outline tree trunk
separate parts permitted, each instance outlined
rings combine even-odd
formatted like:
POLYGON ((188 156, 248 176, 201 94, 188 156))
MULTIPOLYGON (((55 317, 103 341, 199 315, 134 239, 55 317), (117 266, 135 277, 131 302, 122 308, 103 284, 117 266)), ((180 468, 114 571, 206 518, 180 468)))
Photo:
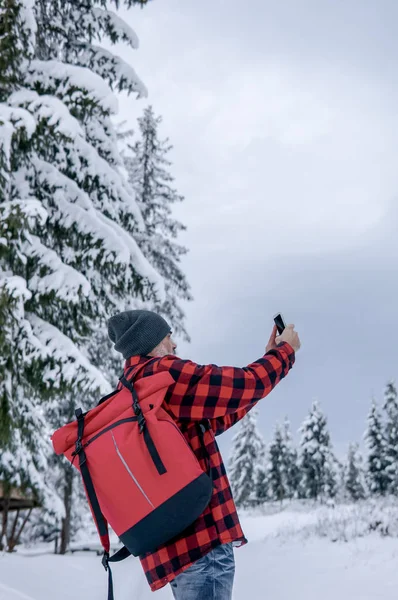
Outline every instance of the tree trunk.
POLYGON ((59 554, 65 554, 69 545, 70 541, 71 521, 72 499, 73 487, 73 474, 72 470, 69 466, 65 472, 64 502, 65 512, 65 516, 62 520, 61 539, 60 543, 60 547, 59 554))
MULTIPOLYGON (((33 508, 30 508, 25 516, 25 517, 15 537, 11 538, 10 539, 8 543, 8 550, 9 552, 13 552, 14 548, 16 547, 20 540, 21 535, 25 527, 25 526, 29 519, 32 512, 33 508)), ((16 527, 17 519, 18 521, 18 516, 17 516, 14 524, 16 527)), ((13 535, 14 533, 14 526, 13 528, 13 535)), ((19 516, 19 512, 18 510, 18 514, 19 516)))
POLYGON ((14 542, 16 529, 18 520, 19 518, 20 510, 18 509, 15 514, 14 521, 12 526, 10 535, 9 535, 7 540, 8 552, 12 552, 15 546, 14 542))
POLYGON ((3 485, 3 491, 4 507, 2 513, 2 527, 0 535, 0 551, 7 549, 7 530, 9 510, 10 503, 11 489, 5 482, 3 485))

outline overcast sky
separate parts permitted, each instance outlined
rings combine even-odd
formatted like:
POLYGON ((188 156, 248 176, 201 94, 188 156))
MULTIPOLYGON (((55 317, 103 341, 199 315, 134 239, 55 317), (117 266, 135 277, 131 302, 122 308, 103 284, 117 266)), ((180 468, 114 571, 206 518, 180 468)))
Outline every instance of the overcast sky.
MULTIPOLYGON (((381 401, 386 381, 398 375, 397 259, 398 255, 398 121, 397 38, 398 4, 395 0, 294 0, 245 2, 236 0, 154 0, 143 10, 135 9, 123 14, 140 38, 139 51, 121 50, 150 90, 148 101, 121 98, 121 116, 133 124, 149 101, 164 120, 161 131, 175 145, 171 157, 177 190, 187 198, 175 213, 189 228, 180 239, 191 250, 183 264, 196 301, 187 307, 187 325, 192 337, 192 345, 179 342, 178 355, 200 362, 244 366, 262 355, 271 330, 273 315, 280 310, 288 322, 294 323, 303 343, 292 372, 260 406, 260 428, 268 441, 276 421, 288 415, 296 432, 314 399, 318 399, 329 419, 333 442, 340 456, 349 441, 361 441, 372 394, 381 401)), ((227 433, 220 445, 228 452, 231 437, 227 433)))

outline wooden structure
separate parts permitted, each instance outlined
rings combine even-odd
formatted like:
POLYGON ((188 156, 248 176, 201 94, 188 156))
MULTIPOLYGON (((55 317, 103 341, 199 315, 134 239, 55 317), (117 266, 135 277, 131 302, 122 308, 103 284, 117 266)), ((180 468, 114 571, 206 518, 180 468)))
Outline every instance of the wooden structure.
MULTIPOLYGON (((11 491, 9 499, 8 511, 19 511, 39 507, 39 503, 31 496, 25 494, 16 488, 11 488, 11 491)), ((0 481, 0 514, 4 509, 6 500, 4 496, 3 487, 2 483, 0 481)))
POLYGON ((29 519, 33 509, 40 506, 33 495, 28 494, 17 488, 6 486, 0 481, 0 550, 6 550, 12 553, 19 541, 24 528, 29 519), (11 512, 14 512, 12 523, 10 521, 11 512))

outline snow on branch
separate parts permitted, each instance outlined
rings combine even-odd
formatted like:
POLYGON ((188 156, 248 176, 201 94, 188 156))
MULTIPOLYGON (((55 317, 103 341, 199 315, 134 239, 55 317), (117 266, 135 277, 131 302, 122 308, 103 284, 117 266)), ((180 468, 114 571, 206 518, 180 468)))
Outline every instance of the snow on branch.
MULTIPOLYGON (((34 334, 42 348, 42 353, 45 353, 55 361, 62 364, 62 375, 67 383, 81 384, 93 391, 100 389, 101 394, 110 391, 110 385, 99 370, 94 367, 74 343, 57 328, 34 314, 28 313, 27 318, 31 325, 34 334)), ((53 379, 56 380, 59 375, 58 371, 47 371, 44 375, 45 380, 53 379)))
POLYGON ((82 233, 92 235, 95 240, 100 240, 105 250, 113 253, 115 262, 124 263, 130 258, 126 247, 122 242, 112 227, 105 225, 99 218, 100 213, 95 209, 89 196, 74 181, 63 174, 53 165, 34 156, 33 163, 36 168, 39 181, 55 187, 53 194, 56 206, 56 216, 59 216, 62 223, 65 227, 75 224, 82 233))
POLYGON ((132 67, 120 57, 107 50, 102 47, 91 44, 87 46, 81 56, 79 56, 79 60, 84 63, 89 65, 91 69, 103 78, 114 83, 119 91, 126 90, 130 93, 137 93, 137 98, 147 97, 148 93, 147 89, 132 67))
POLYGON ((123 161, 118 146, 116 134, 114 130, 114 126, 110 118, 102 118, 100 126, 99 125, 99 120, 94 116, 88 116, 85 121, 85 129, 87 141, 97 148, 100 154, 105 157, 113 166, 119 170, 123 167, 123 161))
POLYGON ((34 0, 22 0, 21 5, 21 9, 19 14, 24 28, 28 36, 29 53, 33 54, 34 48, 36 43, 36 39, 37 25, 34 13, 34 0))
POLYGON ((28 300, 32 297, 32 293, 28 289, 26 284, 26 280, 19 276, 14 276, 8 273, 0 271, 0 285, 9 295, 11 297, 19 302, 23 303, 28 300))
POLYGON ((39 358, 43 360, 52 359, 51 364, 43 372, 42 377, 44 382, 59 382, 60 374, 66 383, 80 385, 87 390, 94 391, 99 389, 102 394, 110 391, 110 385, 101 372, 95 368, 75 344, 56 327, 45 321, 33 313, 25 313, 24 303, 31 298, 32 292, 28 289, 26 280, 21 277, 5 273, 0 271, 0 286, 14 299, 16 303, 13 309, 13 314, 20 329, 24 332, 25 360, 28 361, 28 355, 32 358, 39 358))
MULTIPOLYGON (((84 186, 87 176, 98 181, 106 193, 101 195, 102 210, 105 210, 117 220, 120 218, 120 210, 127 212, 133 216, 139 230, 144 231, 145 226, 141 212, 134 198, 134 193, 124 180, 121 174, 117 171, 104 159, 99 154, 93 146, 80 136, 76 136, 73 146, 70 149, 70 160, 74 150, 80 167, 75 173, 79 182, 84 186)), ((53 184, 56 185, 55 179, 53 184)))
POLYGON ((7 164, 9 163, 10 157, 12 137, 18 129, 24 128, 29 138, 34 133, 36 126, 36 122, 30 113, 26 110, 19 108, 11 107, 3 103, 0 103, 0 148, 5 153, 7 164))
POLYGON ((106 197, 110 200, 102 207, 116 218, 119 218, 118 210, 114 203, 115 198, 125 205, 126 210, 133 215, 139 229, 144 230, 145 228, 141 212, 134 198, 134 192, 130 190, 120 173, 111 166, 85 138, 84 133, 79 123, 70 113, 67 107, 62 101, 55 97, 47 95, 40 96, 35 92, 23 90, 12 95, 10 100, 14 103, 26 105, 35 115, 37 119, 44 118, 48 119, 50 125, 54 126, 61 133, 73 141, 73 145, 70 149, 69 160, 75 153, 75 164, 80 166, 76 171, 76 176, 83 183, 87 176, 97 179, 107 192, 106 197))
MULTIPOLYGON (((69 160, 75 154, 75 163, 80 166, 76 171, 76 175, 82 183, 88 174, 92 179, 97 178, 100 183, 108 192, 107 197, 111 199, 117 196, 135 218, 139 229, 144 230, 144 222, 140 211, 134 199, 134 192, 130 190, 120 174, 111 166, 85 138, 84 133, 78 121, 70 113, 66 105, 56 97, 45 95, 41 96, 28 90, 22 90, 11 95, 10 101, 18 105, 22 104, 32 111, 37 119, 46 118, 50 125, 54 126, 59 132, 74 142, 69 154, 69 160), (84 160, 85 166, 83 166, 82 158, 84 160)), ((119 215, 115 209, 115 203, 111 200, 103 205, 116 219, 119 215)), ((52 183, 56 184, 56 177, 52 183)))
POLYGON ((75 105, 79 94, 86 98, 87 97, 91 98, 102 107, 103 110, 115 114, 118 112, 118 102, 116 97, 109 86, 100 75, 96 74, 90 69, 85 67, 67 64, 60 61, 52 60, 47 61, 33 60, 25 65, 25 80, 27 84, 34 86, 39 81, 46 88, 51 88, 56 95, 63 97, 73 88, 73 97, 75 105))
POLYGON ((75 141, 75 146, 77 151, 80 156, 84 157, 86 164, 76 175, 80 178, 81 183, 83 184, 87 175, 92 178, 96 178, 105 189, 107 193, 101 198, 103 204, 102 208, 106 210, 117 219, 119 218, 119 209, 123 209, 131 214, 134 218, 140 230, 145 230, 145 226, 141 212, 134 198, 134 192, 127 185, 119 173, 104 159, 99 154, 96 149, 83 138, 77 137, 75 141))
POLYGON ((43 245, 38 237, 30 235, 22 247, 27 256, 35 257, 39 259, 40 265, 46 267, 49 272, 44 275, 35 274, 29 281, 29 288, 42 294, 48 293, 52 291, 60 298, 68 302, 79 303, 81 298, 80 293, 86 296, 89 295, 91 288, 90 284, 84 275, 70 266, 63 263, 55 251, 43 245))
POLYGON ((43 225, 48 218, 48 214, 41 202, 40 202, 34 198, 23 198, 1 203, 0 211, 2 219, 6 220, 15 209, 19 209, 27 219, 29 225, 32 226, 37 219, 43 225))
POLYGON ((126 245, 128 247, 134 269, 142 276, 148 279, 151 283, 155 285, 159 300, 164 303, 165 299, 165 284, 163 279, 161 276, 148 261, 144 256, 137 243, 132 236, 116 223, 99 212, 99 218, 105 223, 112 227, 120 238, 126 245))
POLYGON ((95 209, 89 196, 72 180, 58 171, 54 166, 34 156, 33 163, 36 168, 39 181, 55 187, 53 198, 62 221, 65 226, 76 224, 83 233, 91 233, 95 239, 100 239, 104 248, 109 253, 113 253, 115 262, 121 264, 132 265, 137 272, 155 286, 160 299, 164 301, 164 281, 144 256, 133 237, 114 221, 95 209))
POLYGON ((54 96, 37 94, 37 92, 29 90, 19 90, 11 95, 9 99, 10 106, 24 106, 31 113, 35 114, 37 120, 44 119, 48 119, 49 126, 55 126, 60 133, 73 139, 78 135, 84 138, 84 132, 77 119, 71 115, 66 105, 60 100, 54 96))
POLYGON ((137 49, 139 46, 139 41, 137 36, 133 29, 121 18, 117 14, 112 11, 103 9, 98 7, 94 7, 92 12, 95 20, 92 26, 97 23, 103 31, 107 32, 113 42, 120 41, 120 40, 128 43, 132 48, 137 49))

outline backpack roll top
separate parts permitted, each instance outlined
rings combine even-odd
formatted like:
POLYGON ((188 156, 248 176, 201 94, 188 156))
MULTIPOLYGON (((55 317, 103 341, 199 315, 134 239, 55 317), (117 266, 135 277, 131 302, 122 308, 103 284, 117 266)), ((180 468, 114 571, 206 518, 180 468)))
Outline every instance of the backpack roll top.
MULTIPOLYGON (((167 372, 140 379, 134 386, 134 401, 130 381, 116 393, 84 415, 80 415, 82 436, 79 443, 77 422, 69 423, 53 434, 52 440, 56 454, 64 454, 71 463, 81 471, 81 464, 87 466, 101 513, 131 554, 136 556, 151 552, 177 535, 197 519, 209 503, 213 488, 211 479, 202 469, 195 455, 174 420, 163 407, 164 394, 174 379, 167 372)), ((87 493, 93 514, 90 497, 87 493)))

